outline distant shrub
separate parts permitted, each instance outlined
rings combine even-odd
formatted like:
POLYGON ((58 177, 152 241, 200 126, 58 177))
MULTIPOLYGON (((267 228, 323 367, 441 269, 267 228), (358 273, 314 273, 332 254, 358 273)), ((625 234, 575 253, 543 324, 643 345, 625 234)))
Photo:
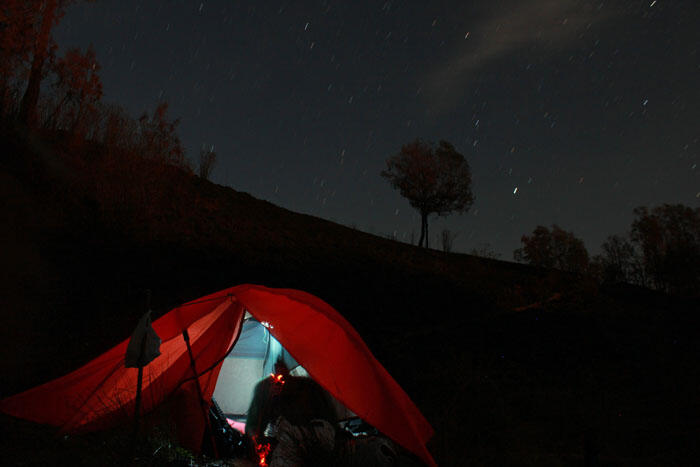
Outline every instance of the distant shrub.
POLYGON ((448 253, 452 251, 454 241, 459 234, 453 232, 448 229, 443 229, 441 233, 441 238, 440 236, 442 251, 448 253))
POLYGON ((499 259, 502 255, 494 250, 490 243, 484 243, 470 250, 469 254, 485 258, 495 259, 499 259))

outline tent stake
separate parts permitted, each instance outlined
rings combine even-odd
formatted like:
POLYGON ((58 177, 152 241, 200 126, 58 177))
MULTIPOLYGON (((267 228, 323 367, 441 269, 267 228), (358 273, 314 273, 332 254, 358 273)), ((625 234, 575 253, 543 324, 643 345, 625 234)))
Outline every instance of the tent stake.
POLYGON ((195 361, 190 343, 189 335, 186 329, 181 332, 186 343, 190 360, 190 364, 193 372, 201 409, 205 420, 205 426, 208 430, 210 435, 213 451, 216 458, 219 458, 216 442, 209 419, 207 407, 203 397, 201 386, 199 380, 199 376, 196 370, 196 366, 195 361))

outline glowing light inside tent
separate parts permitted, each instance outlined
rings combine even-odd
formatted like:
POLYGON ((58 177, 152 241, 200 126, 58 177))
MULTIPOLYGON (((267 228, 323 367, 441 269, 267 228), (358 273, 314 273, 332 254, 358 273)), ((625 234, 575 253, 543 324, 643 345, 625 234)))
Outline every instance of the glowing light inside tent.
POLYGON ((272 378, 274 383, 283 385, 285 382, 282 374, 278 374, 270 373, 270 377, 272 378))
POLYGON ((271 447, 270 443, 259 443, 255 442, 255 449, 257 456, 258 454, 259 461, 258 465, 262 467, 268 466, 267 461, 267 457, 271 451, 271 447))

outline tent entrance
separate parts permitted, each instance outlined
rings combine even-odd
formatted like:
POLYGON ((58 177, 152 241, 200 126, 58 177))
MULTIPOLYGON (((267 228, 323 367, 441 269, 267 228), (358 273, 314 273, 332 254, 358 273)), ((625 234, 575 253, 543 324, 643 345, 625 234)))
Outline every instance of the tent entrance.
POLYGON ((306 376, 306 372, 271 334, 265 325, 256 320, 247 313, 243 322, 239 338, 231 351, 223 361, 214 392, 213 396, 224 414, 231 419, 239 421, 244 421, 253 396, 255 385, 262 379, 274 371, 275 362, 281 358, 293 374, 306 376))

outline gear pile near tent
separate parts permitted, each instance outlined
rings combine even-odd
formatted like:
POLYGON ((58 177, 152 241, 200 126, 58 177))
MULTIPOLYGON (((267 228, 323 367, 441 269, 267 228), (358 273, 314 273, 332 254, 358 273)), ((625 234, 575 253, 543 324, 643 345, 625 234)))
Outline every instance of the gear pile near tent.
MULTIPOLYGON (((181 395, 191 400, 197 386, 191 365, 194 361, 203 400, 210 401, 215 392, 225 411, 238 413, 250 400, 251 381, 242 375, 265 373, 271 355, 299 363, 313 379, 349 410, 430 465, 436 465, 425 445, 433 433, 432 428, 408 396, 375 358, 354 328, 331 306, 311 294, 291 289, 272 289, 256 285, 240 285, 204 297, 175 308, 154 322, 153 328, 161 340, 160 355, 143 368, 142 411, 148 413, 172 395, 181 395), (256 332, 271 336, 263 359, 245 340, 255 341, 256 332), (188 355, 187 336, 190 342, 193 358, 188 355), (245 316, 251 316, 255 320, 245 321, 245 316)), ((60 427, 63 432, 81 432, 102 429, 127 421, 134 414, 138 369, 124 366, 128 339, 70 374, 1 401, 0 411, 36 422, 60 427)), ((181 403, 182 416, 188 420, 179 436, 184 445, 197 450, 201 445, 205 429, 205 420, 198 411, 196 398, 194 403, 181 403)))

